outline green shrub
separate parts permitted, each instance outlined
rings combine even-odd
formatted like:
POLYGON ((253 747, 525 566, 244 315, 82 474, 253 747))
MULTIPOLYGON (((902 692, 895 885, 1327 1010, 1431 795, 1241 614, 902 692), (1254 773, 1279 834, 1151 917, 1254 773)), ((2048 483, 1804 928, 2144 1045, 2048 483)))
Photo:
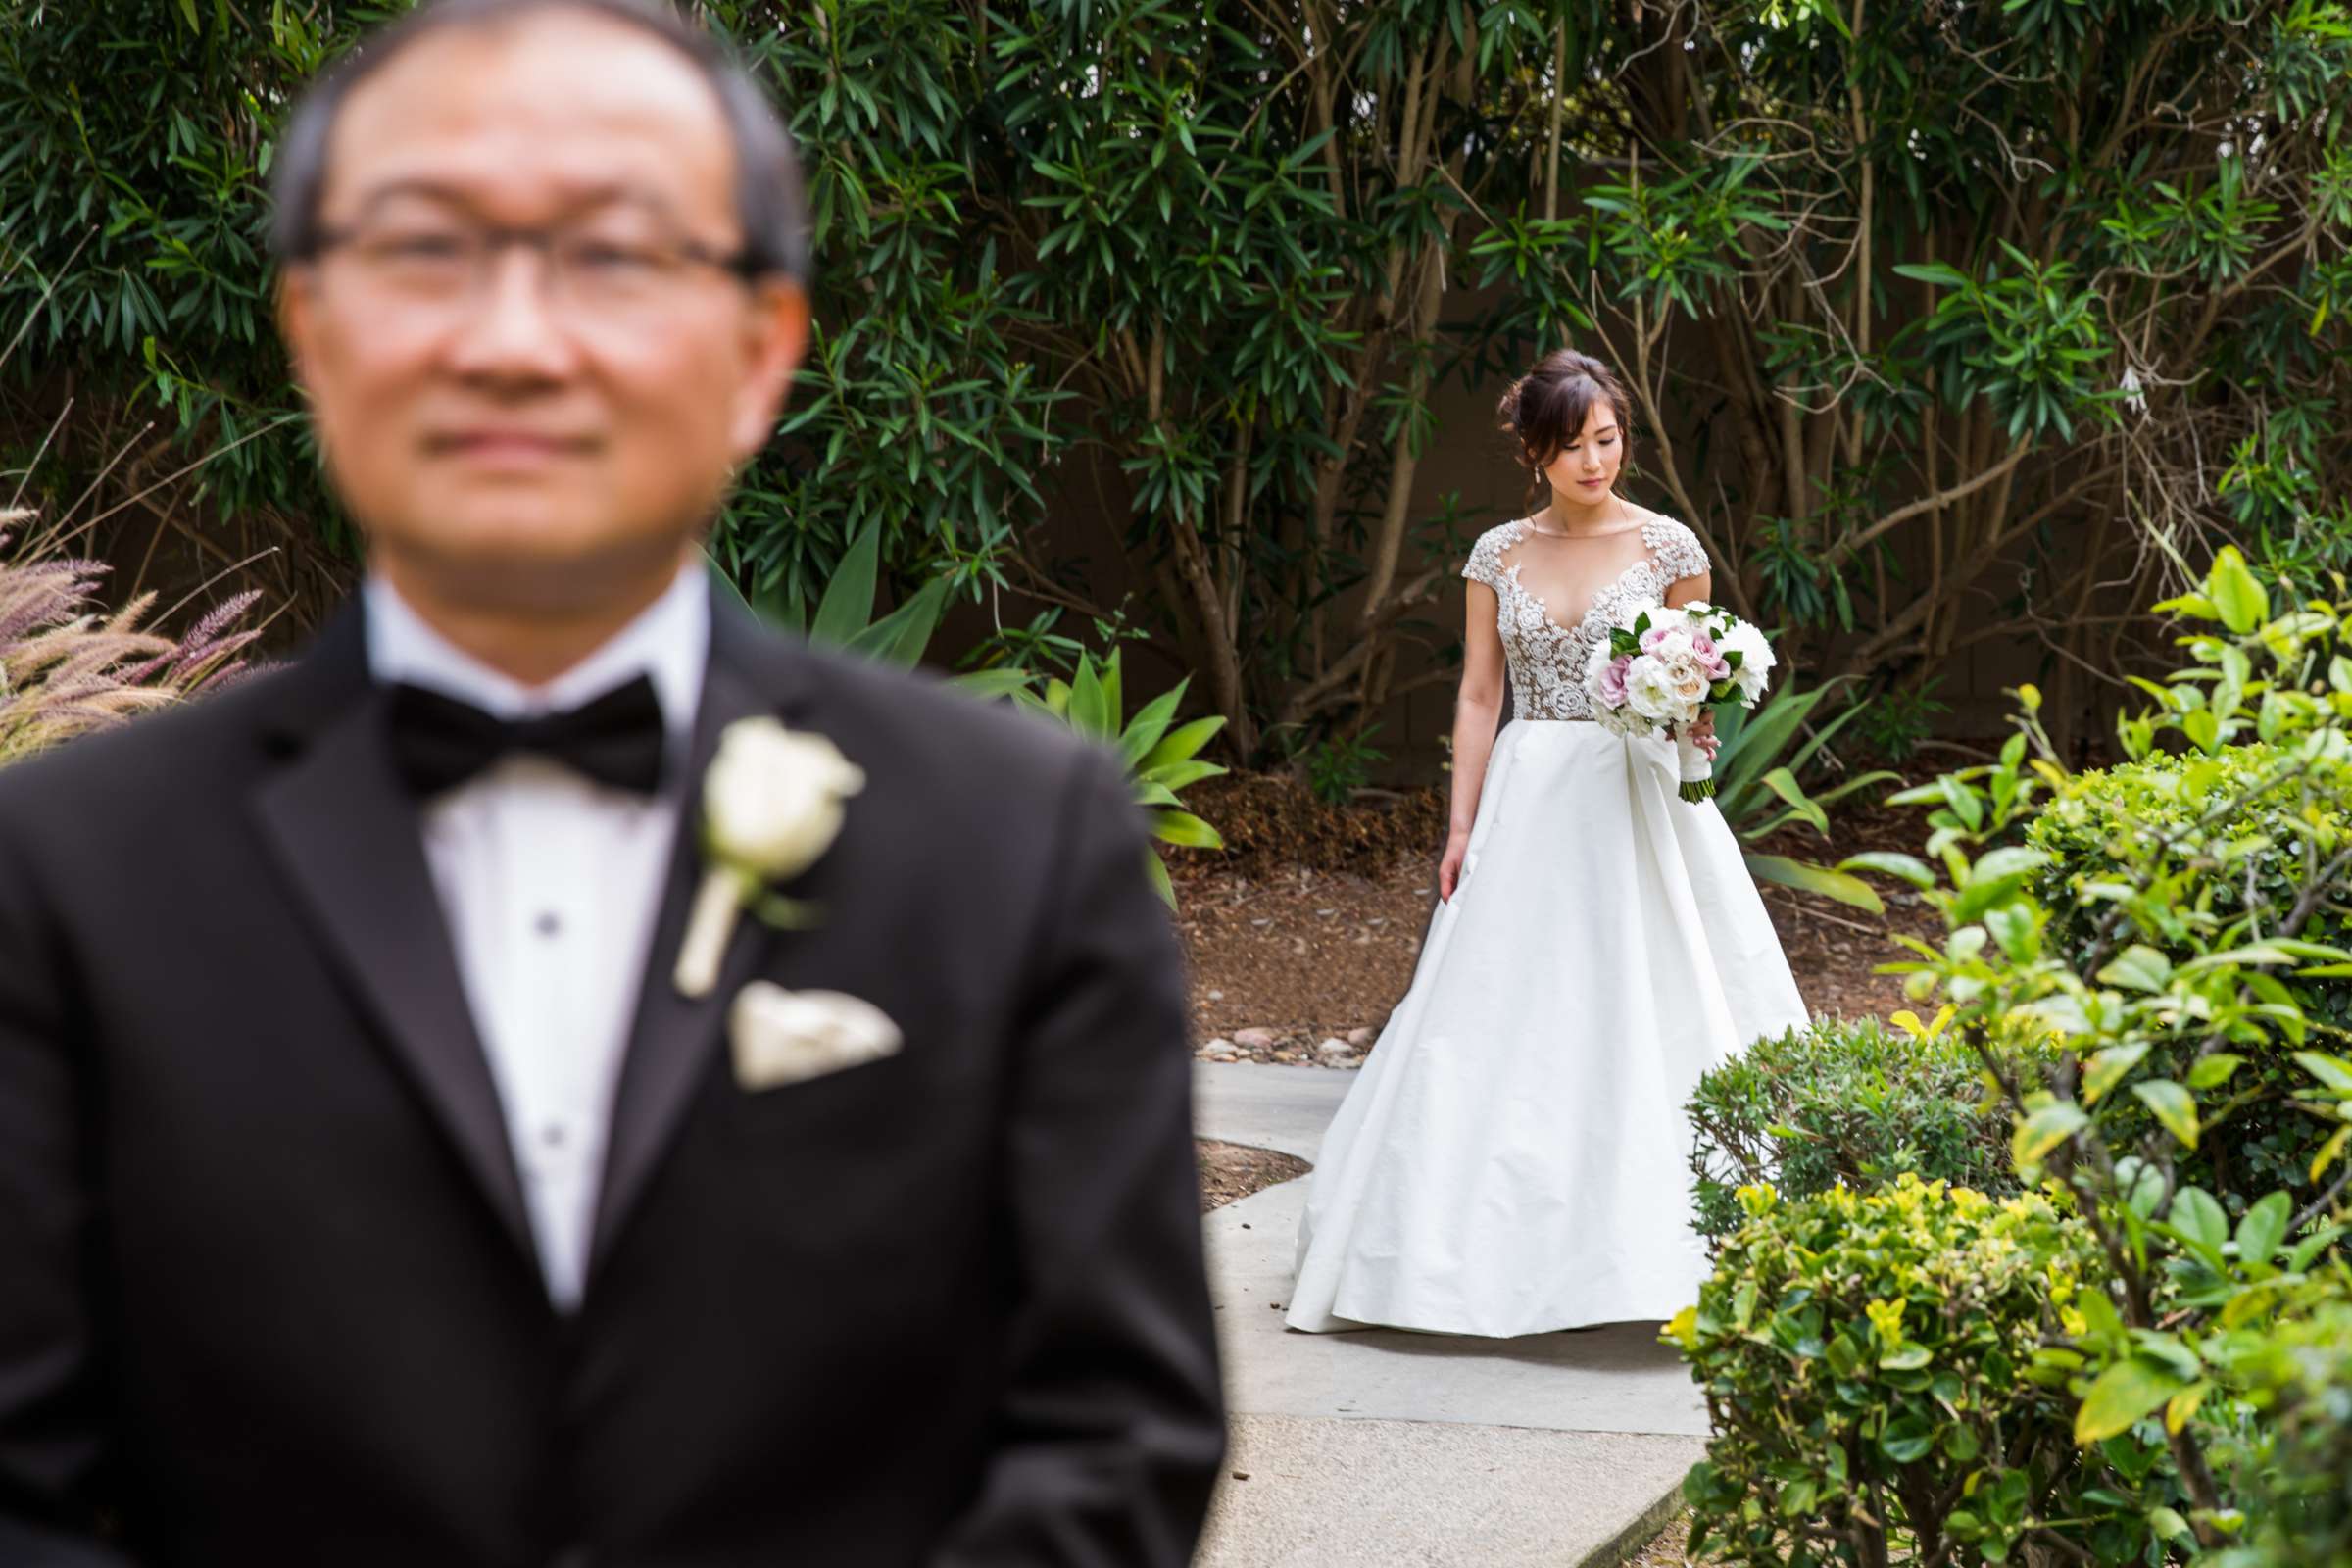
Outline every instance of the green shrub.
MULTIPOLYGON (((2107 770, 2071 776, 2027 829, 2026 842, 2051 858, 2032 878, 2031 892, 2051 912, 2047 938, 2074 962, 2082 963, 2104 943, 2110 954, 2139 946, 2129 973, 2153 978, 2207 952, 2268 939, 2352 837, 2352 806, 2280 747, 2257 743, 2187 756, 2157 753, 2107 770), (2107 894, 2127 880, 2127 862, 2150 881, 2149 895, 2119 906, 2107 894), (2111 909, 2119 923, 2111 935, 2101 928, 2111 909)), ((2278 976, 2277 987, 2300 1008, 2314 1040, 2274 1031, 2232 1049, 2243 1061, 2227 1079, 2230 1136, 2205 1141, 2181 1158, 2181 1179, 2211 1190, 2234 1215, 2270 1190, 2308 1191, 2315 1154, 2338 1123, 2296 1096, 2310 1082, 2294 1052, 2352 1029, 2352 974, 2298 974, 2288 969, 2278 976)), ((2298 935, 2306 941, 2341 946, 2352 940, 2352 905, 2338 892, 2319 899, 2298 935)), ((2203 1037, 2183 1030, 2157 1042, 2141 1065, 2155 1076, 2188 1083, 2203 1037)), ((2147 1107, 2129 1098, 2119 1103, 2119 1134, 2129 1143, 2157 1124, 2147 1107)))
POLYGON ((1905 1174, 1876 1193, 1838 1189, 1784 1202, 1769 1187, 1741 1190, 1742 1224, 1726 1240, 1699 1301, 1668 1326, 1706 1392, 1714 1436, 1684 1489, 1694 1515, 1690 1551, 1739 1563, 1803 1568, 1818 1563, 2139 1560, 2152 1550, 2148 1512, 2178 1501, 2160 1447, 2127 1442, 2078 1448, 2066 1367, 2046 1361, 2042 1347, 2065 1332, 2064 1311, 2101 1265, 2091 1231, 2039 1193, 2000 1199, 1905 1174))
POLYGON ((2248 1524, 2231 1548, 2202 1559, 2199 1568, 2352 1568, 2352 1271, 2338 1268, 2312 1282, 2304 1308, 2251 1341, 2237 1365, 2249 1409, 2259 1416, 2237 1443, 2216 1446, 2217 1466, 2230 1476, 2248 1524))
MULTIPOLYGON (((2169 1478, 2179 1500, 2102 1488, 2080 1496, 2105 1509, 2121 1496, 2142 1510, 2149 1560, 2193 1554, 2205 1568, 2254 1561, 2265 1508, 2289 1495, 2304 1543, 2280 1545, 2275 1561, 2341 1562, 2328 1539, 2329 1493, 2296 1479, 2342 1472, 2329 1396, 2315 1404, 2299 1375, 2289 1399, 2264 1374, 2267 1347, 2340 1344, 2346 1193, 2352 1190, 2352 1065, 2335 1027, 2303 1006, 2352 972, 2352 954, 2331 922, 2352 900, 2352 852, 2339 818, 2352 790, 2352 604, 2274 594, 2234 549, 2220 550, 2199 590, 2156 608, 2196 624, 2180 641, 2188 662, 2166 682, 2138 682, 2155 704, 2117 722, 2130 769, 2118 783, 2079 780, 2039 719, 2039 693, 2023 686, 2018 726, 1993 763, 1957 769, 1894 799, 1932 806, 1924 858, 1871 851, 1842 865, 1905 880, 1943 920, 1942 943, 1904 938, 1919 961, 1886 965, 1915 1000, 1938 999, 2001 1090, 2017 1171, 2094 1233, 2099 1249, 2037 1360, 2075 1404, 2070 1441, 2126 1476, 2169 1478), (2319 1123, 2308 1164, 2258 1194, 2246 1134, 2299 1112, 2319 1123), (2204 1181, 2218 1174, 2243 1202, 2235 1221, 2204 1181)), ((1736 1502, 1752 1511, 1761 1484, 1751 1479, 1736 1502)))
POLYGON ((1972 1047, 1954 1035, 1923 1026, 1908 1035, 1879 1021, 1827 1019, 1756 1042, 1741 1055, 1705 1073, 1687 1108, 1696 1139, 1691 1158, 1698 1228, 1712 1241, 1733 1231, 1743 1219, 1736 1189, 1769 1182, 1786 1198, 1806 1198, 1839 1185, 1866 1190, 1888 1184, 1904 1172, 2004 1195, 2018 1189, 2009 1161, 2007 1118, 1985 1112, 1982 1064, 1972 1047))

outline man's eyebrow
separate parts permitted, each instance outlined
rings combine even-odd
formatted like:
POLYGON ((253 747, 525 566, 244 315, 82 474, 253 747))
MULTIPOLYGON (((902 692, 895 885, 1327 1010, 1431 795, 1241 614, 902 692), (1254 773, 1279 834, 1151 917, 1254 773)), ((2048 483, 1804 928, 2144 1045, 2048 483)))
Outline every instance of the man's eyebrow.
MULTIPOLYGON (((422 174, 398 178, 370 190, 359 202, 354 217, 364 218, 395 199, 419 197, 452 206, 473 210, 477 206, 467 186, 422 174)), ((647 208, 674 221, 678 216, 674 206, 658 193, 641 186, 615 181, 587 186, 561 205, 559 217, 568 217, 613 205, 632 205, 647 208)))

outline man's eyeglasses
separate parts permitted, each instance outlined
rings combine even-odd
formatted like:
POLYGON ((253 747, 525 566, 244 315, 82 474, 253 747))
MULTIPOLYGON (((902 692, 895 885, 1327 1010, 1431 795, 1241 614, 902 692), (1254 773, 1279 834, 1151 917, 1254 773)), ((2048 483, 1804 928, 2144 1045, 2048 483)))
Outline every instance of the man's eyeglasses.
POLYGON ((724 251, 688 238, 600 220, 566 225, 520 227, 487 224, 449 215, 374 219, 323 231, 310 253, 313 260, 338 259, 370 293, 389 302, 439 308, 466 308, 485 296, 499 256, 519 245, 540 257, 542 297, 551 306, 620 312, 663 304, 700 274, 715 271, 750 282, 760 271, 742 250, 724 251))

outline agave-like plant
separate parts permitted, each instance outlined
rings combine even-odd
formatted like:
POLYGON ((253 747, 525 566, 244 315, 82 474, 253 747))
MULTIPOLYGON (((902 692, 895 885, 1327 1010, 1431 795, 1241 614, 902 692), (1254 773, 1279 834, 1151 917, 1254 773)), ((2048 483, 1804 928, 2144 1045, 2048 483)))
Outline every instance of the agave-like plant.
MULTIPOLYGON (((1117 752, 1126 768, 1135 800, 1148 809, 1151 830, 1158 841, 1186 848, 1223 849, 1223 840, 1212 825, 1183 808, 1178 791, 1228 769, 1198 759, 1198 752, 1225 726, 1224 716, 1207 716, 1171 728, 1190 678, 1125 719, 1118 652, 1100 661, 1082 651, 1071 678, 1048 677, 1041 686, 1035 671, 1004 664, 955 675, 951 683, 978 697, 1006 699, 1066 723, 1075 731, 1117 752)), ((812 612, 802 601, 775 596, 746 598, 732 578, 713 561, 713 575, 760 618, 817 642, 901 667, 914 665, 924 653, 946 609, 947 579, 939 576, 878 619, 873 613, 878 568, 878 529, 869 526, 855 539, 826 584, 812 612)), ((1164 901, 1175 906, 1173 884, 1155 850, 1147 856, 1150 878, 1164 901)))
POLYGON ((1826 839, 1830 827, 1825 808, 1846 796, 1883 781, 1901 782, 1900 776, 1886 769, 1862 773, 1818 793, 1805 790, 1798 778, 1836 734, 1864 710, 1856 704, 1808 735, 1803 728, 1821 703, 1845 681, 1846 676, 1807 690, 1784 687, 1752 711, 1728 704, 1715 710, 1721 746, 1714 764, 1717 807, 1741 842, 1747 867, 1756 878, 1814 892, 1874 913, 1885 911, 1878 894, 1857 877, 1831 867, 1755 850, 1751 845, 1789 821, 1803 820, 1826 839))
MULTIPOLYGON (((1014 701, 1061 719, 1079 733, 1113 748, 1125 766, 1136 802, 1147 808, 1152 834, 1158 841, 1185 848, 1223 849, 1223 838, 1211 824, 1184 808, 1179 792, 1194 783, 1228 772, 1223 765, 1199 760, 1198 754, 1227 721, 1222 715, 1209 715, 1171 728, 1189 683, 1189 676, 1125 719, 1119 655, 1116 649, 1101 662, 1082 651, 1072 679, 1049 678, 1041 694, 1023 683, 1008 688, 1014 701)), ((1147 855, 1149 873, 1159 894, 1173 908, 1176 897, 1165 866, 1155 850, 1147 855)))
POLYGON ((25 534, 35 515, 24 509, 0 510, 0 764, 19 760, 77 735, 122 722, 138 713, 180 700, 240 671, 242 653, 260 631, 237 626, 261 596, 242 592, 217 606, 177 640, 142 628, 156 596, 146 592, 111 613, 99 606, 98 589, 109 569, 103 563, 62 555, 55 534, 25 534))

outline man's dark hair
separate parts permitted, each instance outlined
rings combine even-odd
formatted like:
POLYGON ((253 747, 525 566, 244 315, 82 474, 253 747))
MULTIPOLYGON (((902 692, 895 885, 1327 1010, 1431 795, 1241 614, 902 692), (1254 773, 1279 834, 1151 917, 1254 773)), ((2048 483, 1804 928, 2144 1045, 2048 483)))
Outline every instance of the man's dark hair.
POLYGON ((710 34, 650 0, 429 0, 417 10, 361 42, 314 84, 297 104, 278 145, 270 179, 274 205, 270 230, 270 248, 282 264, 307 260, 318 254, 322 238, 318 213, 333 126, 345 98, 366 78, 417 40, 450 28, 489 26, 542 12, 567 12, 621 22, 672 46, 696 67, 717 97, 733 147, 744 271, 753 276, 781 273, 805 281, 808 273, 808 220, 797 157, 789 134, 759 85, 710 34))

